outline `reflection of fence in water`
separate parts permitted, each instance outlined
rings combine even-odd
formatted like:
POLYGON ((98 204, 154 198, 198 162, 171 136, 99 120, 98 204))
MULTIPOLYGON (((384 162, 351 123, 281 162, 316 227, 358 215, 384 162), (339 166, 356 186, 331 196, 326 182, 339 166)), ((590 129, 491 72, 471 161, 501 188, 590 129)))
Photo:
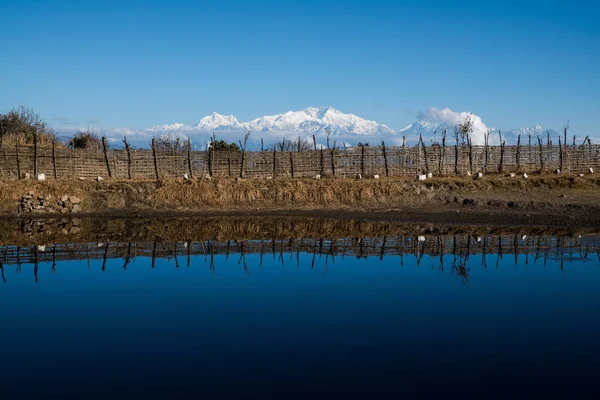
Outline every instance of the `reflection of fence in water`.
POLYGON ((265 256, 271 256, 283 265, 288 261, 300 266, 300 253, 313 254, 311 268, 315 266, 316 256, 325 257, 326 268, 330 257, 333 263, 338 258, 350 257, 363 258, 373 257, 398 256, 403 266, 405 257, 413 257, 419 266, 424 256, 439 257, 439 269, 444 270, 445 257, 451 272, 467 284, 469 276, 468 260, 471 255, 481 255, 481 266, 487 267, 488 255, 498 255, 492 262, 497 266, 503 256, 514 256, 515 264, 519 264, 518 255, 526 255, 525 264, 529 263, 529 256, 536 263, 541 257, 546 265, 546 260, 559 261, 561 270, 565 260, 600 260, 598 243, 581 238, 552 236, 488 235, 484 236, 455 235, 451 236, 407 236, 323 239, 304 238, 300 239, 246 240, 242 241, 232 240, 221 242, 213 240, 187 243, 149 242, 81 243, 32 246, 28 247, 6 246, 0 247, 0 269, 2 281, 6 282, 5 271, 6 265, 16 265, 19 273, 23 264, 33 264, 36 282, 39 263, 52 263, 52 272, 55 272, 57 262, 71 260, 103 260, 102 270, 106 269, 107 259, 123 259, 123 267, 125 271, 131 260, 137 257, 149 257, 153 269, 157 258, 168 258, 174 260, 176 267, 180 267, 180 257, 186 257, 185 266, 190 267, 192 256, 203 256, 210 265, 211 270, 215 270, 215 256, 235 254, 240 256, 238 262, 248 272, 246 254, 260 255, 260 266, 265 256), (453 256, 451 261, 446 256, 453 256))
POLYGON ((68 260, 108 259, 115 258, 132 259, 136 257, 165 258, 198 255, 227 255, 232 253, 257 254, 307 253, 336 256, 373 257, 410 255, 423 256, 487 254, 514 255, 524 254, 539 257, 560 257, 565 253, 596 254, 599 249, 594 245, 586 245, 580 238, 572 237, 542 236, 523 237, 519 235, 507 235, 503 236, 489 235, 479 237, 463 235, 422 237, 408 236, 324 239, 303 238, 299 239, 249 240, 208 241, 185 243, 154 242, 82 243, 62 244, 24 247, 8 246, 0 247, 0 260, 4 264, 28 264, 68 260))

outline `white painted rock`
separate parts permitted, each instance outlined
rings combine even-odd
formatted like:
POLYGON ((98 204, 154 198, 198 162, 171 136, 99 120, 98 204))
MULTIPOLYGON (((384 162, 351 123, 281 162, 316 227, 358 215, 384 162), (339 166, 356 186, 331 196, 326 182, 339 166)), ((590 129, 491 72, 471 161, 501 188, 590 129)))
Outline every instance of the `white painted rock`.
POLYGON ((100 176, 99 176, 95 179, 99 182, 100 182, 104 180, 105 179, 100 176))
POLYGON ((555 171, 555 174, 560 174, 560 172, 561 172, 559 168, 558 167, 555 171))
POLYGON ((315 175, 315 179, 318 180, 322 179, 321 178, 321 176, 322 175, 319 174, 315 175))
POLYGON ((186 173, 183 174, 183 179, 185 180, 189 180, 188 174, 186 173))
POLYGON ((427 178, 427 176, 423 174, 419 174, 417 177, 418 180, 421 181, 425 181, 427 178))
POLYGON ((592 169, 590 166, 589 171, 589 173, 592 174, 594 173, 593 167, 592 169))
POLYGON ((578 177, 583 178, 584 176, 584 174, 578 174, 578 177))
POLYGON ((37 175, 37 180, 40 181, 45 181, 46 179, 46 175, 43 173, 37 175))
POLYGON ((427 178, 429 179, 433 178, 433 174, 430 172, 428 173, 427 174, 427 178))
POLYGON ((528 179, 528 177, 527 173, 524 173, 523 176, 524 179, 528 179))
POLYGON ((510 173, 510 177, 512 178, 516 177, 516 174, 514 173, 510 173))
POLYGON ((380 176, 376 174, 376 175, 373 176, 374 179, 379 179, 380 177, 380 176))
POLYGON ((475 179, 481 179, 483 177, 483 173, 479 172, 478 171, 475 175, 475 179))
POLYGON ((360 173, 356 175, 356 179, 362 179, 362 175, 360 173))

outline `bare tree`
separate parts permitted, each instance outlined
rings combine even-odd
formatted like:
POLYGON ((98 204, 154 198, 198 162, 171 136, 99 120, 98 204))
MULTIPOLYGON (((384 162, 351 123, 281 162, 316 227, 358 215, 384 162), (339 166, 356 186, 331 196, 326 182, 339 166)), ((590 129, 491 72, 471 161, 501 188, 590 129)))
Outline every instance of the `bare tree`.
POLYGON ((173 152, 181 151, 185 149, 186 144, 182 137, 176 134, 171 132, 166 133, 161 135, 154 136, 153 140, 156 149, 167 150, 173 152))
POLYGON ((299 138, 295 140, 287 140, 284 138, 279 142, 275 143, 273 146, 274 149, 277 149, 277 151, 296 151, 300 152, 307 151, 311 150, 312 147, 310 141, 306 139, 299 138))
POLYGON ((457 144, 464 144, 468 143, 470 135, 473 131, 474 125, 474 119, 473 114, 468 114, 464 121, 459 123, 454 126, 454 130, 455 138, 457 144))

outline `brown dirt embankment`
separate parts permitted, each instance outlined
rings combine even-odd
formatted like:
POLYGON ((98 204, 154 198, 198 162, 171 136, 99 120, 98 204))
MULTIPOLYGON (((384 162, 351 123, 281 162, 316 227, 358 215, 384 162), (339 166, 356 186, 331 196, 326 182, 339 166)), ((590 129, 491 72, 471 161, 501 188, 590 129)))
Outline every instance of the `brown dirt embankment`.
POLYGON ((418 222, 456 224, 503 225, 535 225, 600 228, 600 176, 591 174, 583 177, 556 175, 539 175, 528 178, 514 177, 486 176, 477 180, 470 178, 436 178, 421 182, 410 179, 392 178, 352 180, 348 179, 288 179, 263 180, 259 179, 237 180, 232 179, 149 181, 48 181, 44 182, 26 181, 0 183, 0 216, 28 218, 68 216, 74 213, 83 216, 220 216, 227 215, 250 216, 294 216, 329 217, 378 221, 418 222))

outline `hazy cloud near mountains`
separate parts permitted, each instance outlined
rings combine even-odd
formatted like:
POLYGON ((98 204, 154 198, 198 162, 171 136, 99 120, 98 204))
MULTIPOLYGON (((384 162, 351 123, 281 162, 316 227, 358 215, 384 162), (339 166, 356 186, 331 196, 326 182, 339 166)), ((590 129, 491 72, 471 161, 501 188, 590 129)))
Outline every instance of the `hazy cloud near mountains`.
MULTIPOLYGON (((456 112, 448 108, 439 109, 435 107, 430 107, 427 111, 418 113, 418 119, 430 121, 436 124, 448 125, 448 137, 452 137, 453 131, 453 127, 462 122, 471 114, 473 117, 473 131, 471 135, 471 138, 474 145, 481 145, 485 144, 485 136, 489 131, 493 131, 493 128, 488 127, 479 116, 468 112, 456 112)), ((490 137, 492 144, 495 139, 496 138, 490 137)))

